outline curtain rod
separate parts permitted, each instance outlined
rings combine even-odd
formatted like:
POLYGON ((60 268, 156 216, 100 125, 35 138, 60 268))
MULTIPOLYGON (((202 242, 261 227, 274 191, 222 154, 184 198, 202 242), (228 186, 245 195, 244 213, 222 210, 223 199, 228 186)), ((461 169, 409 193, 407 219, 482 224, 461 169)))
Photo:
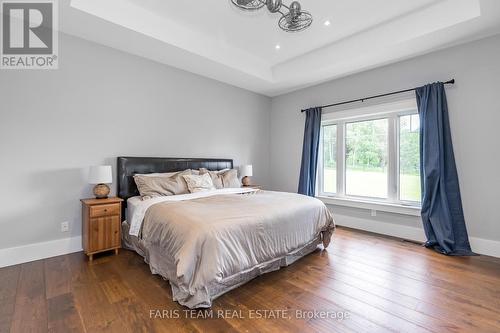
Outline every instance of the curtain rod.
MULTIPOLYGON (((358 102, 363 102, 367 100, 372 99, 388 96, 403 93, 413 91, 414 91, 419 88, 417 87, 415 88, 407 89, 388 93, 372 96, 367 97, 353 100, 336 103, 322 106, 319 107, 323 108, 327 108, 341 105, 353 103, 358 102)), ((451 80, 444 82, 444 84, 453 84, 455 83, 455 79, 451 79, 451 80)), ((303 110, 300 112, 304 112, 307 110, 303 110)))

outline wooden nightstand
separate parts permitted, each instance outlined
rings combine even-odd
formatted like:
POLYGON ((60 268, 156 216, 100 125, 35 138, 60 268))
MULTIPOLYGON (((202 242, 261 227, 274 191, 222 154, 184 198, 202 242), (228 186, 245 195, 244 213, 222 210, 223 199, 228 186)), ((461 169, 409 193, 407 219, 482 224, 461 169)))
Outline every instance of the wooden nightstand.
POLYGON ((84 252, 89 256, 89 260, 93 261, 93 254, 113 250, 118 254, 118 250, 121 246, 121 207, 123 199, 119 198, 109 198, 107 199, 82 199, 82 239, 84 252))
POLYGON ((257 189, 261 190, 263 186, 261 185, 242 185, 242 188, 250 188, 257 189))

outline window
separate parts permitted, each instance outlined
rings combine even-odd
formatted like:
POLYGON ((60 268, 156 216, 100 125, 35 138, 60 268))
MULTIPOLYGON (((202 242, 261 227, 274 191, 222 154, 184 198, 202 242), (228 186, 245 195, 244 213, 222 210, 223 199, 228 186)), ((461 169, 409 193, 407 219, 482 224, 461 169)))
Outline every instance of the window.
POLYGON ((346 163, 345 190, 346 195, 362 196, 380 198, 388 198, 388 192, 387 183, 388 177, 388 119, 372 120, 346 123, 345 158, 346 163))
POLYGON ((420 141, 419 128, 420 126, 418 114, 399 116, 399 177, 400 183, 399 199, 403 201, 410 201, 419 202, 421 197, 420 174, 420 141))
POLYGON ((324 187, 324 191, 330 193, 336 193, 337 189, 337 185, 336 176, 337 178, 336 164, 337 146, 336 142, 337 138, 337 125, 327 125, 323 127, 323 150, 324 180, 325 178, 324 187))
POLYGON ((319 187, 318 192, 321 197, 331 197, 355 201, 385 203, 392 205, 420 206, 420 155, 419 118, 415 100, 399 102, 352 110, 328 113, 323 116, 320 147, 321 151, 318 171, 319 187))

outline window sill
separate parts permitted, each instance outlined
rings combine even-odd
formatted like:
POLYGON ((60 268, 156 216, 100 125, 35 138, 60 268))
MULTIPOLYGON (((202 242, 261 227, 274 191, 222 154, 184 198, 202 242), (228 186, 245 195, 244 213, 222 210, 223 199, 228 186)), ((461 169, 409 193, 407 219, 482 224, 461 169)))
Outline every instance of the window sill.
POLYGON ((412 216, 421 216, 421 207, 417 206, 411 206, 394 204, 381 202, 367 201, 357 199, 345 198, 332 197, 324 196, 317 196, 317 198, 327 204, 349 207, 379 211, 412 216))

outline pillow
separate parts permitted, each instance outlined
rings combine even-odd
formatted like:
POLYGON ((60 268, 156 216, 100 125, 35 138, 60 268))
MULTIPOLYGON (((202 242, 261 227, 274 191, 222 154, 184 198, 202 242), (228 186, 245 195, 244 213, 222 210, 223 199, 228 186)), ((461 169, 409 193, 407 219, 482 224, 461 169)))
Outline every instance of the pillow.
POLYGON ((238 178, 238 171, 235 169, 231 169, 221 174, 222 178, 222 181, 224 188, 240 188, 241 184, 238 178))
POLYGON ((199 169, 199 173, 200 175, 209 174, 212 180, 213 184, 216 189, 220 189, 224 188, 222 181, 222 177, 220 177, 219 171, 210 171, 204 168, 199 169))
POLYGON ((215 189, 212 179, 208 173, 206 173, 202 175, 183 175, 183 177, 187 184, 189 191, 189 192, 194 193, 198 192, 211 190, 215 189))
POLYGON ((141 196, 143 200, 159 196, 168 196, 172 195, 185 194, 189 193, 189 189, 183 176, 191 174, 191 170, 187 170, 176 173, 169 177, 161 176, 134 175, 134 180, 141 196))
POLYGON ((200 168, 200 174, 209 174, 211 177, 214 185, 216 189, 227 188, 238 188, 242 186, 238 178, 237 169, 226 169, 218 171, 210 171, 204 168, 200 168))

